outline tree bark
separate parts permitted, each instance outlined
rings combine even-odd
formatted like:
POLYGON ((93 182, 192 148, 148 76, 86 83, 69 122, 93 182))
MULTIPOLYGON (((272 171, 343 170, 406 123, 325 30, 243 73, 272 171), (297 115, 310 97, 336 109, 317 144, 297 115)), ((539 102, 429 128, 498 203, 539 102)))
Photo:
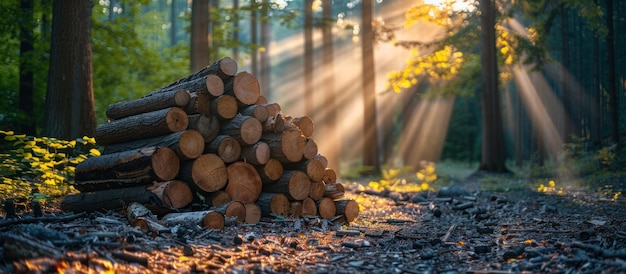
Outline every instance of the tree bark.
POLYGON ((364 121, 363 128, 364 132, 363 137, 363 165, 372 167, 374 173, 380 173, 380 167, 378 151, 377 122, 377 109, 375 89, 374 56, 373 48, 374 38, 374 34, 372 26, 373 16, 373 0, 363 0, 361 10, 362 30, 362 76, 361 74, 364 103, 364 121))
POLYGON ((269 217, 274 215, 287 216, 290 212, 291 207, 291 203, 288 198, 285 194, 277 193, 272 193, 262 192, 256 202, 256 203, 260 208, 263 216, 269 217))
MULTIPOLYGON (((212 102, 209 94, 205 92, 194 92, 190 94, 190 98, 188 104, 184 106, 185 112, 190 115, 199 114, 211 114, 211 106, 212 102)), ((149 98, 154 96, 150 96, 149 98)))
POLYGON ((191 19, 191 32, 190 55, 190 70, 193 72, 200 70, 204 67, 209 64, 209 40, 207 39, 209 32, 209 0, 192 0, 191 19))
POLYGON ((180 179, 190 184, 193 190, 196 187, 203 191, 210 192, 218 191, 223 188, 227 182, 227 176, 225 164, 217 154, 205 154, 194 160, 182 162, 179 174, 180 179))
POLYGON ((269 161, 270 157, 270 149, 268 144, 264 142, 260 141, 252 145, 244 146, 241 149, 241 156, 240 158, 242 161, 250 163, 254 165, 265 165, 269 161))
POLYGON ((234 162, 239 159, 242 151, 241 145, 239 143, 236 139, 228 135, 218 135, 214 140, 209 143, 205 152, 208 153, 214 153, 218 155, 225 163, 230 163, 234 162))
POLYGON ((234 96, 238 102, 244 105, 251 105, 255 104, 258 99, 260 95, 260 90, 259 83, 256 77, 246 71, 238 73, 234 77, 225 82, 224 89, 224 93, 230 95, 234 96))
POLYGON ((197 224, 203 226, 201 227, 216 229, 222 229, 225 224, 225 220, 224 215, 218 212, 211 210, 207 210, 205 211, 199 211, 176 213, 171 213, 167 214, 161 218, 161 221, 170 225, 179 224, 197 224))
MULTIPOLYGON (((182 78, 177 80, 162 87, 157 90, 168 90, 174 87, 183 83, 192 81, 196 79, 204 77, 208 75, 216 75, 221 78, 223 82, 231 78, 236 74, 238 67, 236 61, 229 57, 225 57, 216 61, 210 65, 194 73, 182 78)), ((157 91, 152 91, 148 96, 156 92, 157 91)))
POLYGON ((502 173, 509 172, 505 165, 506 159, 506 148, 504 142, 502 123, 502 117, 500 105, 500 100, 498 92, 498 73, 496 56, 495 37, 495 8, 494 3, 490 0, 480 0, 481 18, 481 49, 483 85, 482 102, 482 119, 483 123, 482 156, 481 162, 479 170, 502 173))
POLYGON ((304 172, 300 171, 293 170, 289 170, 284 172, 282 177, 277 181, 273 183, 269 184, 263 184, 262 188, 263 192, 277 193, 281 193, 285 194, 292 200, 302 200, 309 195, 311 182, 308 176, 304 172))
POLYGON ((80 191, 90 191, 121 187, 127 187, 139 184, 145 184, 154 181, 166 181, 174 179, 179 170, 180 161, 175 152, 171 149, 167 147, 150 147, 136 150, 122 152, 87 158, 76 166, 74 187, 80 191))
POLYGON ((80 212, 86 212, 115 210, 133 202, 153 205, 157 207, 178 208, 182 208, 188 205, 191 201, 192 195, 191 191, 186 183, 179 181, 167 181, 169 182, 155 183, 154 185, 107 189, 92 192, 88 192, 69 194, 63 197, 60 201, 60 206, 63 211, 80 212))
POLYGON ((312 8, 314 0, 305 0, 304 3, 305 7, 304 8, 304 83, 305 81, 304 89, 305 99, 304 97, 305 107, 305 114, 312 115, 315 111, 313 83, 314 58, 313 41, 313 12, 312 8))
POLYGON ((229 135, 236 139, 243 145, 252 145, 258 142, 261 138, 263 132, 262 128, 262 124, 256 119, 250 116, 236 115, 233 119, 226 121, 221 125, 220 130, 221 134, 229 135))
POLYGON ((302 217, 312 217, 317 215, 317 207, 315 202, 312 198, 308 197, 304 199, 305 200, 291 202, 290 214, 297 218, 302 217))
POLYGON ((35 116, 34 97, 34 79, 33 62, 35 58, 33 32, 34 25, 33 11, 34 5, 33 0, 20 0, 20 9, 22 13, 22 17, 25 21, 20 24, 20 37, 19 64, 19 96, 18 103, 20 131, 26 135, 33 136, 36 134, 35 116))
POLYGON ((195 130, 200 133, 205 143, 211 142, 219 133, 219 122, 217 118, 213 115, 209 114, 196 114, 192 115, 188 115, 188 125, 187 130, 195 130))
POLYGON ((357 202, 353 200, 340 200, 338 201, 334 201, 336 208, 336 214, 339 215, 343 215, 348 223, 353 221, 358 217, 359 211, 359 206, 357 202))
POLYGON ((243 162, 238 161, 231 164, 227 167, 228 179, 228 183, 225 190, 230 196, 232 200, 244 203, 251 203, 255 202, 261 193, 262 185, 261 179, 255 168, 251 165, 243 162))
POLYGON ((50 64, 44 114, 44 129, 42 135, 66 140, 70 140, 86 136, 93 136, 96 126, 92 80, 91 14, 92 1, 77 0, 53 1, 52 31, 50 51, 50 64))
POLYGON ((336 200, 343 198, 345 194, 345 190, 343 185, 339 183, 325 183, 325 191, 324 196, 336 200))
POLYGON ((122 143, 117 143, 105 146, 102 154, 108 154, 139 149, 146 147, 159 147, 164 146, 173 149, 181 160, 189 160, 197 158, 202 155, 205 145, 203 137, 198 131, 192 130, 183 131, 172 133, 166 135, 143 139, 136 140, 122 143))
POLYGON ((153 96, 141 98, 135 100, 117 103, 109 105, 106 110, 106 115, 109 120, 115 120, 143 113, 151 112, 172 107, 185 107, 189 102, 191 97, 188 90, 171 90, 173 91, 166 92, 153 96))
POLYGON ((268 118, 268 111, 266 107, 262 105, 258 104, 254 104, 246 107, 239 112, 243 115, 250 116, 251 116, 255 118, 261 122, 261 123, 265 122, 268 118))
POLYGON ((144 113, 112 121, 108 123, 102 124, 97 127, 95 136, 96 140, 99 145, 106 145, 130 141, 148 137, 153 137, 181 131, 187 129, 188 123, 188 116, 182 109, 175 107, 146 113, 144 113))
POLYGON ((282 163, 292 163, 299 162, 303 157, 303 153, 306 141, 306 140, 299 130, 288 130, 278 134, 272 133, 262 133, 261 140, 267 143, 270 147, 270 154, 273 158, 278 160, 282 163))

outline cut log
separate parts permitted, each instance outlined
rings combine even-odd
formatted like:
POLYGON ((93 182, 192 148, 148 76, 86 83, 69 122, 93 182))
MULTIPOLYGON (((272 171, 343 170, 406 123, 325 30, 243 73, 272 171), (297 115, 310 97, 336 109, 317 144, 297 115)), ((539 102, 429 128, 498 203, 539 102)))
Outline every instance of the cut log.
POLYGON ((246 216, 246 210, 244 204, 238 201, 231 201, 224 204, 211 208, 211 209, 224 215, 225 218, 234 217, 236 223, 241 223, 245 222, 246 216))
POLYGON ((173 149, 181 160, 188 160, 197 158, 203 153, 204 147, 204 140, 201 134, 194 130, 188 130, 184 131, 172 133, 166 135, 120 143, 111 144, 106 146, 103 151, 103 154, 109 154, 138 149, 146 147, 159 147, 163 146, 173 149))
POLYGON ((268 117, 273 117, 281 113, 281 106, 277 103, 268 103, 266 104, 261 104, 267 109, 268 113, 268 117))
POLYGON ((224 227, 225 223, 224 215, 218 212, 211 210, 204 211, 185 212, 179 213, 171 213, 164 215, 161 219, 161 221, 169 225, 184 224, 197 224, 202 226, 206 228, 221 229, 224 227))
POLYGON ((268 144, 264 142, 257 142, 256 144, 247 146, 243 146, 241 149, 241 156, 240 158, 242 161, 250 163, 254 165, 264 165, 269 161, 270 157, 270 149, 268 144))
POLYGON ((121 187, 128 187, 139 184, 147 184, 153 181, 168 181, 174 179, 179 171, 180 161, 174 150, 167 147, 149 147, 136 150, 122 152, 87 158, 76 166, 74 187, 80 191, 91 191, 121 187))
POLYGON ((188 123, 188 118, 186 113, 181 108, 175 107, 155 111, 131 116, 99 125, 96 129, 95 136, 96 140, 99 145, 107 145, 115 143, 125 142, 142 138, 153 137, 181 131, 187 129, 188 123))
POLYGON ((226 163, 231 163, 239 159, 242 152, 242 148, 239 142, 234 138, 228 135, 218 135, 215 139, 208 144, 205 150, 205 153, 212 153, 216 154, 226 163))
POLYGON ((318 209, 318 213, 320 217, 325 218, 330 218, 336 216, 336 207, 335 203, 332 199, 327 197, 323 197, 323 198, 317 201, 316 204, 318 209))
POLYGON ((209 153, 210 154, 205 154, 194 160, 182 162, 179 174, 179 179, 189 183, 193 190, 196 186, 200 190, 208 192, 213 192, 221 189, 227 184, 227 173, 225 164, 218 155, 209 153))
POLYGON ((324 196, 325 192, 325 183, 322 181, 312 181, 311 184, 309 195, 309 197, 316 201, 319 200, 324 196))
POLYGON ((239 161, 231 164, 227 167, 228 179, 228 183, 225 189, 233 201, 239 201, 243 203, 251 203, 256 201, 261 192, 262 184, 261 179, 254 166, 244 162, 239 161))
POLYGON ((293 123, 296 127, 300 129, 303 135, 307 138, 309 138, 313 136, 314 130, 314 124, 311 118, 307 116, 303 116, 301 117, 297 117, 293 118, 289 121, 286 122, 291 123, 293 123))
POLYGON ((193 194, 188 184, 182 181, 176 180, 164 182, 155 182, 151 185, 146 188, 154 193, 164 206, 172 208, 183 208, 187 206, 192 202, 193 198, 193 194))
MULTIPOLYGON (((318 154, 318 148, 317 144, 314 140, 313 138, 307 138, 306 141, 303 151, 303 158, 306 159, 315 159, 318 154)), ((328 165, 324 165, 325 168, 328 165)))
POLYGON ((219 121, 214 115, 208 114, 196 114, 188 116, 189 123, 188 124, 188 129, 198 131, 201 135, 205 143, 211 142, 219 133, 219 121))
POLYGON ((298 170, 305 172, 309 177, 311 181, 318 182, 322 181, 325 173, 325 169, 323 165, 320 161, 315 159, 306 160, 295 163, 289 163, 284 165, 285 169, 298 170))
POLYGON ((335 200, 343 198, 345 194, 345 190, 343 185, 339 183, 326 183, 325 186, 325 191, 324 196, 332 199, 335 200))
POLYGON ((295 163, 300 161, 303 157, 303 152, 306 140, 299 130, 290 130, 280 133, 264 133, 260 138, 270 146, 270 155, 282 163, 295 163))
POLYGON ((249 73, 244 71, 244 72, 237 73, 234 77, 225 82, 224 89, 224 93, 227 94, 232 95, 236 98, 238 102, 244 105, 251 105, 255 104, 258 99, 260 95, 260 88, 258 80, 255 76, 249 73))
POLYGON ((335 169, 331 168, 325 168, 324 173, 323 181, 328 184, 337 182, 337 173, 335 169))
POLYGON ((259 141, 263 132, 262 128, 262 124, 256 119, 252 117, 238 114, 233 119, 226 121, 221 125, 220 130, 221 134, 229 135, 235 138, 243 145, 253 145, 259 141))
POLYGON ((60 201, 60 206, 63 211, 78 212, 86 212, 115 210, 123 207, 133 202, 144 204, 154 204, 155 207, 166 207, 181 208, 187 206, 187 202, 190 198, 185 193, 191 194, 191 192, 186 184, 182 185, 175 183, 174 185, 160 184, 157 187, 153 186, 142 186, 119 188, 101 190, 93 192, 88 192, 69 194, 63 197, 60 201), (166 186, 162 188, 160 186, 166 186))
POLYGON ((284 131, 285 129, 285 121, 282 115, 283 114, 278 113, 278 114, 270 116, 269 115, 267 119, 263 124, 263 132, 274 133, 280 133, 284 131))
POLYGON ((302 200, 308 196, 310 191, 310 186, 311 182, 308 176, 304 172, 295 170, 287 170, 279 180, 274 183, 268 184, 263 184, 263 192, 277 193, 281 193, 285 194, 292 200, 302 200))
POLYGON ((309 217, 316 216, 317 214, 317 207, 314 200, 312 198, 308 197, 304 199, 305 200, 291 202, 291 205, 290 214, 297 218, 302 217, 309 217))
POLYGON ((264 105, 262 104, 267 104, 268 102, 267 98, 264 96, 262 95, 261 94, 255 103, 255 104, 264 105))
POLYGON ((185 89, 191 92, 195 92, 206 93, 213 98, 222 95, 224 92, 224 83, 222 79, 218 76, 214 75, 206 75, 199 78, 193 79, 192 80, 180 83, 174 86, 158 89, 143 97, 150 97, 173 90, 180 89, 185 89))
POLYGON ((290 212, 291 207, 291 203, 288 198, 285 194, 277 193, 269 193, 263 192, 259 197, 256 203, 260 208, 263 216, 267 216, 268 217, 277 215, 282 216, 287 216, 290 212))
POLYGON ((231 201, 232 200, 229 195, 228 193, 223 190, 219 190, 214 192, 208 193, 206 194, 207 201, 204 203, 210 206, 219 206, 227 203, 231 201))
POLYGON ((269 183, 273 183, 282 177, 284 169, 282 164, 278 160, 270 158, 267 163, 261 166, 257 166, 257 170, 262 180, 263 184, 269 183))
POLYGON ((246 214, 245 223, 250 224, 257 224, 260 220, 262 216, 262 212, 260 207, 258 204, 254 203, 247 203, 245 204, 244 204, 246 212, 246 214))
POLYGON ((353 200, 341 200, 337 201, 334 201, 336 208, 336 214, 339 215, 343 215, 348 223, 354 221, 358 216, 360 210, 357 202, 353 200))
POLYGON ((145 232, 154 232, 158 233, 163 232, 170 231, 170 229, 156 222, 156 216, 147 208, 143 204, 135 202, 131 202, 126 209, 126 216, 129 222, 132 226, 136 227, 145 232))
POLYGON ((228 95, 222 95, 212 100, 210 112, 220 119, 224 120, 228 120, 233 118, 237 113, 238 109, 237 102, 234 96, 228 95))
POLYGON ((162 87, 158 90, 165 90, 172 87, 176 86, 185 82, 189 82, 195 79, 201 78, 208 75, 216 75, 220 77, 224 82, 231 78, 236 74, 237 70, 237 64, 235 60, 229 57, 225 57, 219 60, 218 60, 206 67, 190 75, 189 75, 162 87))
POLYGON ((190 99, 188 104, 183 108, 186 113, 190 115, 197 114, 209 114, 211 111, 211 99, 208 93, 201 92, 195 92, 191 94, 190 99))
POLYGON ((268 112, 266 108, 262 105, 254 104, 256 105, 252 105, 248 106, 240 111, 241 114, 244 115, 253 117, 260 121, 261 123, 265 122, 268 118, 268 112))
POLYGON ((109 120, 115 120, 143 113, 151 112, 172 107, 184 107, 190 102, 190 93, 186 90, 173 90, 171 91, 152 96, 124 102, 121 102, 109 105, 106 110, 106 115, 109 120))

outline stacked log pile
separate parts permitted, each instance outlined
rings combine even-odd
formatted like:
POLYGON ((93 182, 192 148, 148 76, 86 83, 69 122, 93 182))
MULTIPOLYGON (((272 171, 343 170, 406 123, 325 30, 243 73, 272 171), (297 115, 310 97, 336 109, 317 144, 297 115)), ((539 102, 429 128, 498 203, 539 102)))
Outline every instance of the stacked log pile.
POLYGON ((95 134, 96 142, 105 147, 101 156, 87 158, 76 167, 74 187, 82 193, 67 195, 61 202, 62 209, 70 211, 87 211, 118 208, 133 203, 145 204, 162 217, 163 223, 194 222, 214 229, 235 222, 256 223, 263 216, 317 216, 351 222, 358 216, 359 206, 355 201, 343 199, 343 185, 337 182, 337 172, 328 166, 326 158, 318 153, 317 144, 313 139, 314 123, 308 116, 293 117, 283 114, 278 103, 269 103, 261 94, 257 78, 248 72, 237 72, 237 64, 233 59, 225 57, 197 72, 175 81, 136 100, 111 104, 106 112, 109 122, 98 126, 95 134))

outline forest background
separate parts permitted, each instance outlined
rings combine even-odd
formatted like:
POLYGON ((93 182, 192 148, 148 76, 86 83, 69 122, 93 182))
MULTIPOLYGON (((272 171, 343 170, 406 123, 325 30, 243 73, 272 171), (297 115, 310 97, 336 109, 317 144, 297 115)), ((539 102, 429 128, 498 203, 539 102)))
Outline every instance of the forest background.
POLYGON ((582 177, 600 173, 623 172, 626 160, 622 145, 626 114, 623 106, 626 95, 625 36, 626 22, 624 1, 599 0, 517 1, 402 1, 398 0, 274 1, 216 0, 66 1, 7 0, 0 3, 1 70, 0 75, 0 129, 5 141, 1 144, 3 185, 15 184, 15 178, 46 175, 35 162, 51 157, 50 170, 64 171, 44 180, 52 184, 71 181, 71 166, 90 154, 99 154, 91 138, 96 125, 107 122, 104 112, 108 104, 135 99, 227 55, 238 61, 241 71, 248 71, 259 78, 262 93, 269 101, 281 103, 284 112, 294 116, 310 115, 316 124, 315 140, 344 177, 355 177, 391 169, 421 170, 426 162, 459 162, 466 168, 502 172, 511 170, 531 176, 582 177), (90 74, 82 88, 71 82, 69 90, 58 81, 66 63, 90 74), (63 49, 78 45, 87 40, 90 46, 72 50, 84 54, 78 61, 62 59, 63 49), (50 100, 72 90, 87 97, 65 104, 50 100), (59 18, 76 16, 90 23, 55 26, 54 14, 59 18), (79 33, 77 40, 68 40, 67 33, 79 33), (201 47, 194 46, 199 36, 201 47), (56 155, 67 148, 68 154, 56 155), (37 135, 54 139, 37 139, 37 135))

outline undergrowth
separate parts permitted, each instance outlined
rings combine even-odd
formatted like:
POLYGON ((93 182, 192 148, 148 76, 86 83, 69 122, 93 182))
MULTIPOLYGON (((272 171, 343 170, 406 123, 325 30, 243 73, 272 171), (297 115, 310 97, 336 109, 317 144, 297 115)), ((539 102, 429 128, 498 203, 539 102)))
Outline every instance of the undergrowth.
POLYGON ((32 199, 42 201, 53 199, 75 191, 72 185, 76 165, 91 156, 96 156, 100 155, 94 139, 86 136, 75 140, 60 140, 55 138, 27 136, 23 134, 16 134, 12 131, 0 131, 0 136, 4 141, 0 155, 0 200, 12 199, 19 200, 28 200, 32 199))

